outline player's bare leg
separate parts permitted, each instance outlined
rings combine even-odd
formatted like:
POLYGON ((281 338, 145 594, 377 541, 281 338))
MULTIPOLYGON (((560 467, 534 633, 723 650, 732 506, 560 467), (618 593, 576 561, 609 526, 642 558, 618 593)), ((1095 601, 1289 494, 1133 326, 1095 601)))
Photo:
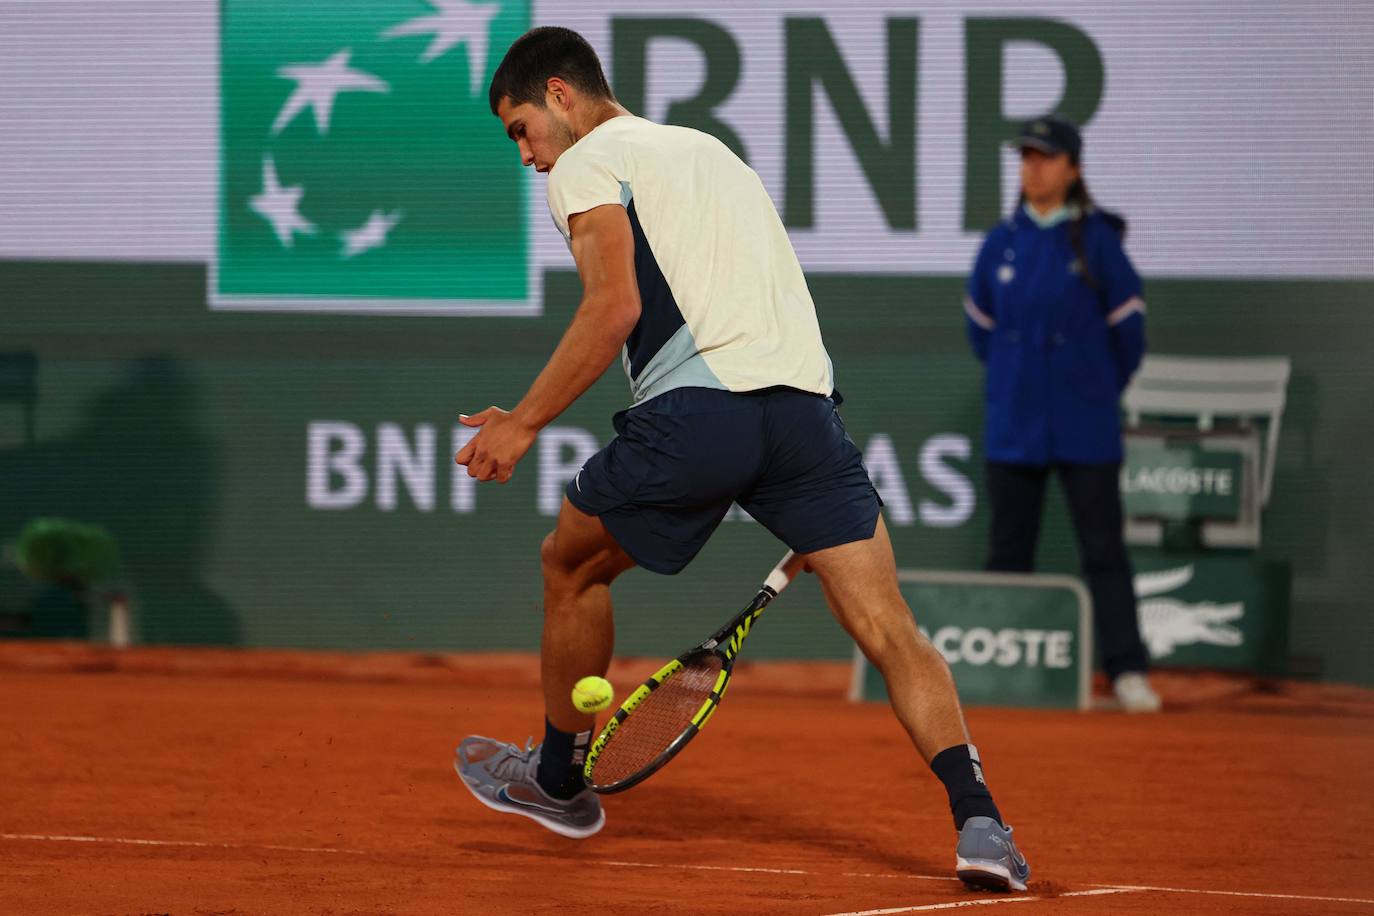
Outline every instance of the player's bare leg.
POLYGON ((956 853, 956 874, 972 887, 997 890, 1024 890, 1031 870, 1013 841, 1011 828, 1005 826, 984 780, 981 762, 969 738, 952 676, 942 656, 918 628, 898 586, 894 555, 883 518, 879 516, 873 538, 807 554, 807 564, 818 576, 833 613, 885 679, 893 709, 919 751, 946 788, 959 837, 956 853))
POLYGON ((545 612, 541 664, 546 710, 544 741, 537 747, 525 747, 482 736, 469 736, 458 746, 455 767, 466 786, 481 803, 495 810, 531 818, 552 831, 571 838, 586 838, 598 832, 606 821, 598 796, 586 788, 581 775, 581 756, 590 743, 595 717, 577 712, 571 701, 572 685, 580 678, 591 674, 604 675, 611 659, 614 637, 609 585, 620 573, 634 565, 606 531, 599 519, 578 511, 565 498, 557 527, 543 542, 541 553, 544 581, 545 612))
POLYGON ((590 675, 605 676, 612 656, 615 637, 609 587, 615 578, 635 564, 610 535, 599 518, 585 514, 564 498, 556 530, 546 537, 541 547, 544 588, 544 621, 541 648, 541 673, 547 719, 557 728, 566 732, 581 732, 594 727, 596 717, 576 711, 569 697, 576 680, 590 675))
POLYGON ((805 559, 817 576, 834 615, 885 679, 893 710, 928 764, 941 750, 970 741, 952 677, 944 658, 918 629, 911 610, 899 591, 894 555, 884 521, 880 515, 874 537, 811 553, 805 559))

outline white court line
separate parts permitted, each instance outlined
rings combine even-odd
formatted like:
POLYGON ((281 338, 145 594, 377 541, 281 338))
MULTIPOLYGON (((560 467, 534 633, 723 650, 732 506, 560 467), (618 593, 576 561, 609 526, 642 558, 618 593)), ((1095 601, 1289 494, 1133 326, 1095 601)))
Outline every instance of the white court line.
MULTIPOLYGON (((1133 892, 1146 892, 1227 896, 1266 899, 1367 904, 1374 905, 1374 899, 1132 885, 1091 885, 1098 890, 1063 893, 1048 897, 1008 897, 866 911, 862 913, 835 914, 835 916, 869 916, 1001 903, 1133 892)), ((290 852, 356 855, 370 855, 365 851, 345 848, 305 847, 270 844, 164 840, 80 835, 6 834, 0 834, 0 840, 114 844, 157 847, 207 848, 251 850, 256 849, 290 852)), ((607 860, 593 863, 606 866, 822 876, 833 873, 816 872, 802 869, 636 862, 607 860)), ((919 880, 958 881, 955 877, 911 874, 840 873, 841 877, 902 878, 919 880)))
POLYGON ((1137 892, 1139 888, 1119 886, 1109 886, 1093 890, 1065 892, 1047 896, 1045 899, 1055 899, 1058 897, 1068 897, 1091 896, 1107 895, 1137 892))
POLYGON ((829 914, 827 916, 883 916, 887 914, 907 913, 940 910, 976 906, 982 906, 1018 902, 1032 902, 1046 898, 1031 896, 1015 897, 985 898, 934 904, 906 906, 829 914))
MULTIPOLYGON (((920 911, 1005 902, 1015 902, 1062 897, 1091 896, 1133 892, 1146 892, 1214 895, 1297 900, 1315 902, 1342 902, 1374 904, 1374 899, 1349 898, 1160 887, 1094 884, 1095 890, 1070 892, 1044 897, 1006 897, 987 900, 972 900, 926 906, 864 911, 862 916, 920 911)), ((820 872, 798 869, 668 863, 650 863, 608 860, 592 863, 603 866, 782 874, 824 877, 835 873, 820 872)), ((839 872, 840 877, 923 880, 930 881, 959 881, 956 877, 913 874, 839 872)), ((855 914, 832 914, 832 916, 861 916, 855 914)))
POLYGON ((62 835, 13 834, 0 834, 0 839, 7 840, 85 843, 100 843, 143 846, 238 849, 262 849, 292 852, 365 855, 364 851, 338 848, 302 847, 269 844, 181 841, 110 837, 62 835))
POLYGON ((844 872, 839 876, 846 877, 889 879, 901 879, 935 881, 958 882, 959 878, 952 876, 942 876, 915 874, 885 873, 862 873, 844 872))
POLYGON ((1146 886, 1106 885, 1091 885, 1096 887, 1120 889, 1126 891, 1211 895, 1274 899, 1281 899, 1317 902, 1345 902, 1367 904, 1374 904, 1374 899, 1351 898, 1250 892, 1146 886))
MULTIPOLYGON (((788 874, 823 877, 832 873, 816 872, 800 869, 783 869, 775 868, 671 863, 650 863, 613 860, 603 860, 592 864, 605 866, 739 872, 753 872, 779 874, 788 874)), ((840 873, 840 877, 879 878, 896 878, 935 881, 959 881, 958 877, 909 874, 848 873, 840 873)))
POLYGON ((597 865, 623 867, 657 868, 696 870, 782 874, 811 875, 815 873, 799 869, 781 869, 761 867, 721 866, 714 865, 669 864, 633 862, 608 860, 591 863, 597 865))
POLYGON ((1054 900, 1064 897, 1095 896, 1135 892, 1134 888, 1114 887, 1093 890, 1072 892, 1040 897, 1034 896, 987 898, 932 904, 928 904, 831 914, 828 916, 883 916, 883 914, 892 914, 944 910, 964 907, 994 905, 1003 903, 1054 900))

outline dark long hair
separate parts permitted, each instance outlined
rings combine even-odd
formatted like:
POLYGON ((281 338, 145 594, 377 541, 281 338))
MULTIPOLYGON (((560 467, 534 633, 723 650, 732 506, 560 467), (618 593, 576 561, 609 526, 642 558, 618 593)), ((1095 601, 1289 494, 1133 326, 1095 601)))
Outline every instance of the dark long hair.
MULTIPOLYGON (((1090 267, 1083 242, 1083 224, 1086 219, 1097 207, 1080 172, 1079 177, 1073 181, 1066 193, 1065 206, 1077 208, 1077 214, 1069 225, 1070 241, 1079 265, 1080 276, 1089 287, 1095 291, 1099 289, 1099 284, 1090 267)), ((1124 238, 1126 230, 1126 221, 1119 215, 1102 210, 1101 214, 1119 235, 1124 238)), ((1026 198, 1023 190, 1018 201, 1018 210, 1025 206, 1026 198)), ((1078 160, 1071 156, 1070 161, 1075 166, 1079 166, 1078 160)))
POLYGON ((1077 208, 1077 214, 1070 224, 1069 229, 1070 241, 1080 266, 1080 275, 1088 286, 1096 292, 1099 288, 1099 284, 1091 269, 1087 259, 1082 237, 1084 221, 1095 205, 1081 173, 1069 187, 1066 197, 1066 205, 1077 208))

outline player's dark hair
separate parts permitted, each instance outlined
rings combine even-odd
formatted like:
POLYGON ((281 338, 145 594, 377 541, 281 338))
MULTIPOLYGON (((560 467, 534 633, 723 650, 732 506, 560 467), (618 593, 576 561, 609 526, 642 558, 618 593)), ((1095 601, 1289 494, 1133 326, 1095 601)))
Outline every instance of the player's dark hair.
POLYGON ((611 101, 615 99, 595 51, 581 35, 569 29, 558 27, 538 27, 528 31, 512 44, 494 74, 489 91, 489 102, 492 113, 496 115, 501 98, 508 98, 513 105, 528 103, 544 108, 547 80, 557 76, 590 97, 611 101))

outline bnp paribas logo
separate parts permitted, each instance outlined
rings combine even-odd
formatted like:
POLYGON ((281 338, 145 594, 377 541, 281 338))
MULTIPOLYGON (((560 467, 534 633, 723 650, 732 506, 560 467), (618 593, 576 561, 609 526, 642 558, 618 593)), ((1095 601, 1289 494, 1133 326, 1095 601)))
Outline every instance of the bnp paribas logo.
POLYGON ((533 314, 541 309, 531 253, 526 183, 518 158, 488 107, 485 87, 506 48, 530 26, 530 0, 350 0, 344 4, 309 0, 221 0, 221 139, 218 240, 209 289, 212 306, 227 309, 415 314, 533 314))

